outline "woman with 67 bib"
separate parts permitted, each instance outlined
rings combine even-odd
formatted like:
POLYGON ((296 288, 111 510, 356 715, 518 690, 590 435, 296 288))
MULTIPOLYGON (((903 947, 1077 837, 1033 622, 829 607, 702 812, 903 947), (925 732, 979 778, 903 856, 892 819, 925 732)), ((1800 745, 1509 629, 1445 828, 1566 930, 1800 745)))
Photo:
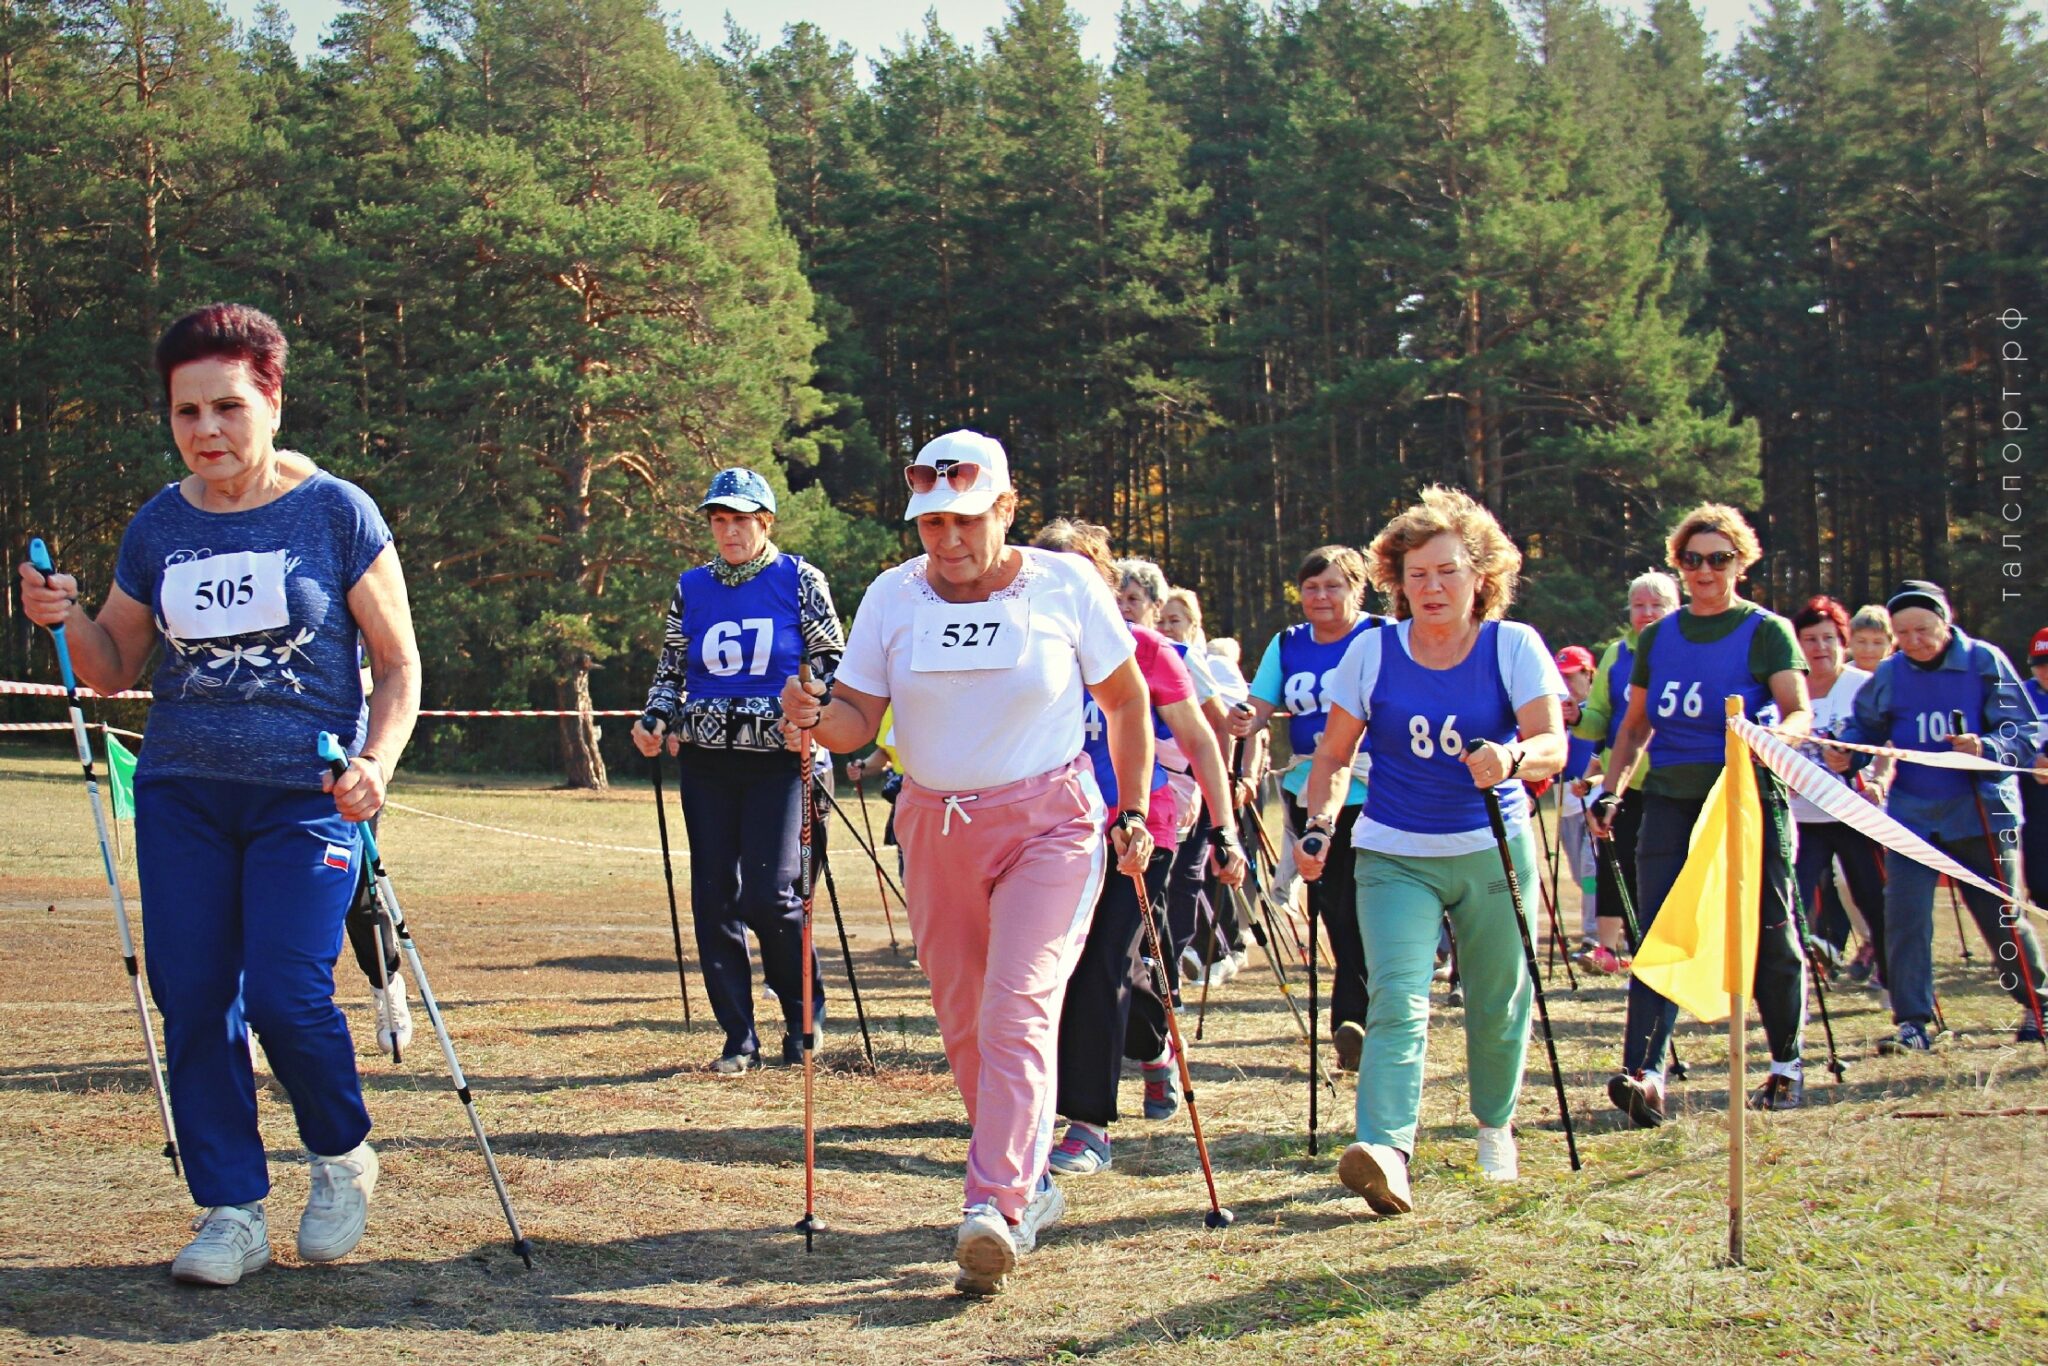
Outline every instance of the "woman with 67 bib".
POLYGON ((157 492, 130 521, 101 611, 86 613, 76 577, 19 566, 25 612, 41 626, 65 629, 79 681, 103 693, 131 687, 152 651, 162 646, 135 784, 136 838, 148 982, 164 1021, 170 1099, 191 1195, 203 1211, 171 1271, 183 1283, 228 1286, 271 1260, 263 1201, 270 1187, 246 1036, 254 1027, 275 1077, 286 1087, 311 1164, 311 1196, 298 1228, 298 1255, 314 1262, 342 1258, 359 1242, 379 1170, 345 1017, 334 1004, 333 972, 361 858, 356 825, 375 814, 417 717, 421 676, 405 586, 389 529, 369 496, 297 453, 277 449, 287 342, 274 320, 246 305, 213 304, 177 320, 155 348, 175 441, 189 475, 157 492), (352 758, 335 779, 314 748, 320 731, 336 733, 352 758), (366 703, 357 661, 360 636, 376 687, 366 703))

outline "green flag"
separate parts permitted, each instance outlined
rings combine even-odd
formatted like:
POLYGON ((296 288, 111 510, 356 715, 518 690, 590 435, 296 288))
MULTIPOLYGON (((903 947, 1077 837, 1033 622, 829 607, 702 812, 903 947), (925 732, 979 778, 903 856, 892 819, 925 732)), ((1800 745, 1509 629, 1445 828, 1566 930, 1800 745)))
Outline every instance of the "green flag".
POLYGON ((134 819, 133 785, 136 758, 109 729, 105 734, 110 798, 115 819, 134 819))

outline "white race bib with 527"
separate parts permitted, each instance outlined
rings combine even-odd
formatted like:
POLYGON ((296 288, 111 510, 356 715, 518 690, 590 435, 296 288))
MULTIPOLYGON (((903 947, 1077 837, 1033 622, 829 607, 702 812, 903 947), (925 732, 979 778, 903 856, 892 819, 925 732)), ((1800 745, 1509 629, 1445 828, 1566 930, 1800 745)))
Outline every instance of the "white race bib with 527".
POLYGON ((1029 603, 1018 598, 980 603, 921 603, 914 618, 911 657, 911 670, 919 673, 1009 669, 1022 662, 1030 621, 1029 603))
POLYGON ((184 561, 165 568, 160 597, 168 633, 183 640, 213 639, 282 628, 290 622, 285 590, 286 550, 265 552, 243 551, 184 561))

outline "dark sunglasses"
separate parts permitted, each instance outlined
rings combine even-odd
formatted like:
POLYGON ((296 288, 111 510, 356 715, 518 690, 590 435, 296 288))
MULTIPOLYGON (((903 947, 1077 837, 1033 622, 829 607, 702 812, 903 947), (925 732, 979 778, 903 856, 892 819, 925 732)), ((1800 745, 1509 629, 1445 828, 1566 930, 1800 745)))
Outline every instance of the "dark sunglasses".
POLYGON ((1738 560, 1738 553, 1733 551, 1721 551, 1704 554, 1689 550, 1680 552, 1678 558, 1681 566, 1688 570, 1696 570, 1705 565, 1717 571, 1724 569, 1738 560))
POLYGON ((932 491, 942 476, 952 491, 966 492, 972 489, 980 476, 983 467, 978 462, 968 461, 940 462, 934 466, 913 463, 904 469, 906 480, 913 493, 921 495, 932 491))

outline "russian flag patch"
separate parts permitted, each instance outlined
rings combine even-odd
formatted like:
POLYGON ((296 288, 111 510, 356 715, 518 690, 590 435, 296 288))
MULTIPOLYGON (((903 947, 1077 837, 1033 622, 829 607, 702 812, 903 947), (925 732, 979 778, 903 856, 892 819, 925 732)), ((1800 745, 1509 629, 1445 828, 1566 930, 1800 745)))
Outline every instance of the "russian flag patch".
POLYGON ((352 851, 346 847, 329 843, 326 847, 323 861, 325 866, 346 871, 352 867, 352 851))

